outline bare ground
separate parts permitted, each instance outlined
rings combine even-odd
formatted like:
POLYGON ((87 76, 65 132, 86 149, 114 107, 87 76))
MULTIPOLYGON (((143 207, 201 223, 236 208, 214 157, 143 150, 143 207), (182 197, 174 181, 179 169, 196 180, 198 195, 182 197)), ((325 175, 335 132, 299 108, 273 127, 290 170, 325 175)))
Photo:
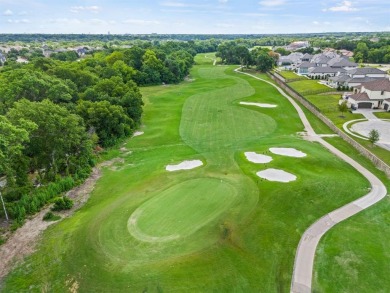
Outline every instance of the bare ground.
MULTIPOLYGON (((17 230, 10 236, 6 243, 0 246, 0 288, 3 279, 11 270, 27 256, 34 252, 42 232, 55 222, 47 221, 43 221, 42 219, 45 214, 50 211, 51 206, 48 206, 26 221, 24 225, 17 230)), ((63 218, 69 217, 87 201, 91 192, 94 188, 97 181, 101 176, 101 167, 108 167, 117 162, 119 159, 113 159, 99 165, 94 168, 90 177, 81 185, 71 190, 66 195, 74 201, 74 206, 70 210, 57 213, 63 218)))

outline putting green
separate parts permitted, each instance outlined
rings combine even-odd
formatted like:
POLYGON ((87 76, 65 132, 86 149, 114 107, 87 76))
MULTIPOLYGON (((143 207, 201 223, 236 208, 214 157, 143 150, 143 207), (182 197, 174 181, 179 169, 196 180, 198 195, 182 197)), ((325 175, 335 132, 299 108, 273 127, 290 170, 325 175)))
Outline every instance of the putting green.
POLYGON ((160 242, 172 240, 189 235, 193 233, 216 218, 232 205, 235 200, 237 193, 234 187, 230 184, 223 180, 215 178, 199 178, 186 181, 169 188, 142 205, 130 216, 128 223, 128 229, 131 235, 139 240, 149 242, 160 242))

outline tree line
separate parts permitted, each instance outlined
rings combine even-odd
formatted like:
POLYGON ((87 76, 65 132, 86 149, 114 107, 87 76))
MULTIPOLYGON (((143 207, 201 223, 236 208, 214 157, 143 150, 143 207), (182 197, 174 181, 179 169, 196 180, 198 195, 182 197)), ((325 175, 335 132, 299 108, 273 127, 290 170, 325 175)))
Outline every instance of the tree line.
POLYGON ((271 69, 276 65, 279 55, 271 50, 267 48, 259 47, 254 48, 250 50, 246 45, 239 41, 230 41, 222 43, 218 46, 216 56, 221 58, 223 64, 240 64, 242 67, 255 66, 257 70, 260 70, 261 72, 265 72, 271 69))
POLYGON ((177 83, 185 78, 194 62, 195 52, 184 43, 173 42, 162 45, 135 46, 122 50, 109 49, 97 52, 78 61, 61 61, 55 58, 35 57, 27 64, 12 63, 3 67, 0 73, 0 178, 5 176, 7 184, 2 190, 8 211, 16 226, 21 224, 27 214, 33 214, 60 193, 68 190, 88 177, 96 159, 95 149, 112 146, 122 139, 131 135, 141 123, 143 101, 139 86, 167 83, 177 83))

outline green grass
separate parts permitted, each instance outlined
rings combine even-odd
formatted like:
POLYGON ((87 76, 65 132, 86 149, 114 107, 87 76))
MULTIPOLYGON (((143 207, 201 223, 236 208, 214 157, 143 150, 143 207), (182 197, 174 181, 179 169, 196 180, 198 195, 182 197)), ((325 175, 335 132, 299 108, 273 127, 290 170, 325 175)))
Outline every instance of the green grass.
MULTIPOLYGON (((50 227, 45 233, 37 251, 7 277, 2 288, 4 292, 67 292, 74 285, 82 292, 289 292, 295 253, 300 237, 307 227, 323 215, 365 194, 370 184, 350 166, 326 151, 321 145, 303 140, 297 133, 303 131, 303 126, 291 104, 271 86, 247 76, 233 72, 234 67, 204 65, 194 67, 191 73, 191 80, 177 85, 142 88, 145 102, 144 135, 129 139, 125 146, 133 153, 111 151, 125 160, 114 168, 105 168, 103 174, 86 205, 72 216, 50 227), (251 151, 269 154, 269 147, 294 147, 308 154, 305 158, 295 158, 272 155, 273 161, 267 164, 252 164, 245 159, 244 152, 251 151), (297 181, 286 183, 269 182, 258 178, 255 173, 271 167, 282 169, 297 176, 297 181), (165 165, 200 158, 206 165, 193 170, 173 172, 165 171, 165 165), (240 105, 240 101, 274 103, 278 108, 262 108, 240 105)), ((326 127, 316 123, 324 132, 326 127)))
POLYGON ((374 114, 377 118, 384 119, 390 119, 390 112, 374 112, 374 114))
MULTIPOLYGON (((385 199, 366 210, 354 216, 350 219, 337 225, 326 234, 320 242, 317 250, 314 269, 314 292, 387 292, 390 287, 390 279, 388 276, 388 264, 390 260, 389 244, 390 226, 389 222, 390 214, 390 200, 388 195, 385 199)), ((388 191, 390 190, 390 180, 381 172, 372 165, 366 158, 359 154, 348 144, 339 138, 331 138, 326 140, 357 161, 372 172, 381 179, 386 186, 388 191)))
POLYGON ((282 71, 284 70, 278 72, 278 74, 279 74, 285 78, 288 79, 300 78, 301 76, 298 75, 292 71, 282 71))
POLYGON ((348 111, 341 113, 338 108, 338 103, 340 99, 340 95, 327 95, 324 94, 320 95, 308 95, 304 97, 313 104, 338 127, 342 128, 343 124, 350 120, 361 119, 365 117, 361 114, 354 114, 348 111))
POLYGON ((298 92, 303 94, 304 96, 306 92, 310 91, 314 91, 323 90, 327 91, 331 90, 330 88, 322 84, 320 84, 318 80, 304 79, 306 80, 301 80, 292 82, 288 84, 291 87, 298 92))

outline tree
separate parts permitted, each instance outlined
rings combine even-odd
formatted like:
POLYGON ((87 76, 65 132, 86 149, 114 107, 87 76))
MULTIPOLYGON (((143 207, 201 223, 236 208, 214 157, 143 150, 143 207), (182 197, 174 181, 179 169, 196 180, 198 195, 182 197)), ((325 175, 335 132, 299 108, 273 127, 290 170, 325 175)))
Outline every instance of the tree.
POLYGON ((69 161, 77 161, 79 169, 89 162, 92 149, 92 145, 88 139, 83 120, 78 115, 72 114, 66 109, 47 100, 40 102, 32 102, 24 99, 15 103, 13 108, 7 113, 7 117, 15 126, 20 127, 23 121, 29 121, 37 126, 34 130, 30 132, 30 139, 25 148, 24 154, 30 158, 30 169, 39 171, 44 179, 53 180, 58 173, 66 172, 70 168, 69 161))
POLYGON ((99 139, 99 143, 104 146, 111 146, 120 138, 127 136, 131 134, 134 126, 133 120, 127 116, 124 110, 121 106, 111 104, 107 101, 94 102, 81 100, 77 106, 76 111, 84 120, 90 132, 95 131, 99 139))
POLYGON ((7 178, 7 184, 12 186, 14 182, 17 181, 15 177, 22 176, 22 174, 18 174, 17 169, 18 169, 17 164, 19 160, 23 150, 29 140, 29 133, 37 128, 37 125, 28 121, 24 120, 19 121, 18 126, 13 124, 4 116, 0 116, 0 175, 5 175, 7 178))
POLYGON ((348 109, 347 103, 348 102, 344 101, 342 103, 338 105, 339 111, 340 111, 342 115, 341 117, 345 118, 344 117, 344 115, 343 115, 345 111, 346 112, 348 109))
POLYGON ((268 52, 264 51, 265 50, 258 51, 252 50, 256 52, 253 53, 253 59, 256 66, 256 69, 262 71, 260 72, 265 72, 272 69, 275 63, 275 59, 271 56, 270 56, 268 52))
POLYGON ((372 144, 373 147, 375 143, 379 141, 380 137, 380 135, 378 131, 379 130, 373 129, 369 132, 369 140, 372 144))

